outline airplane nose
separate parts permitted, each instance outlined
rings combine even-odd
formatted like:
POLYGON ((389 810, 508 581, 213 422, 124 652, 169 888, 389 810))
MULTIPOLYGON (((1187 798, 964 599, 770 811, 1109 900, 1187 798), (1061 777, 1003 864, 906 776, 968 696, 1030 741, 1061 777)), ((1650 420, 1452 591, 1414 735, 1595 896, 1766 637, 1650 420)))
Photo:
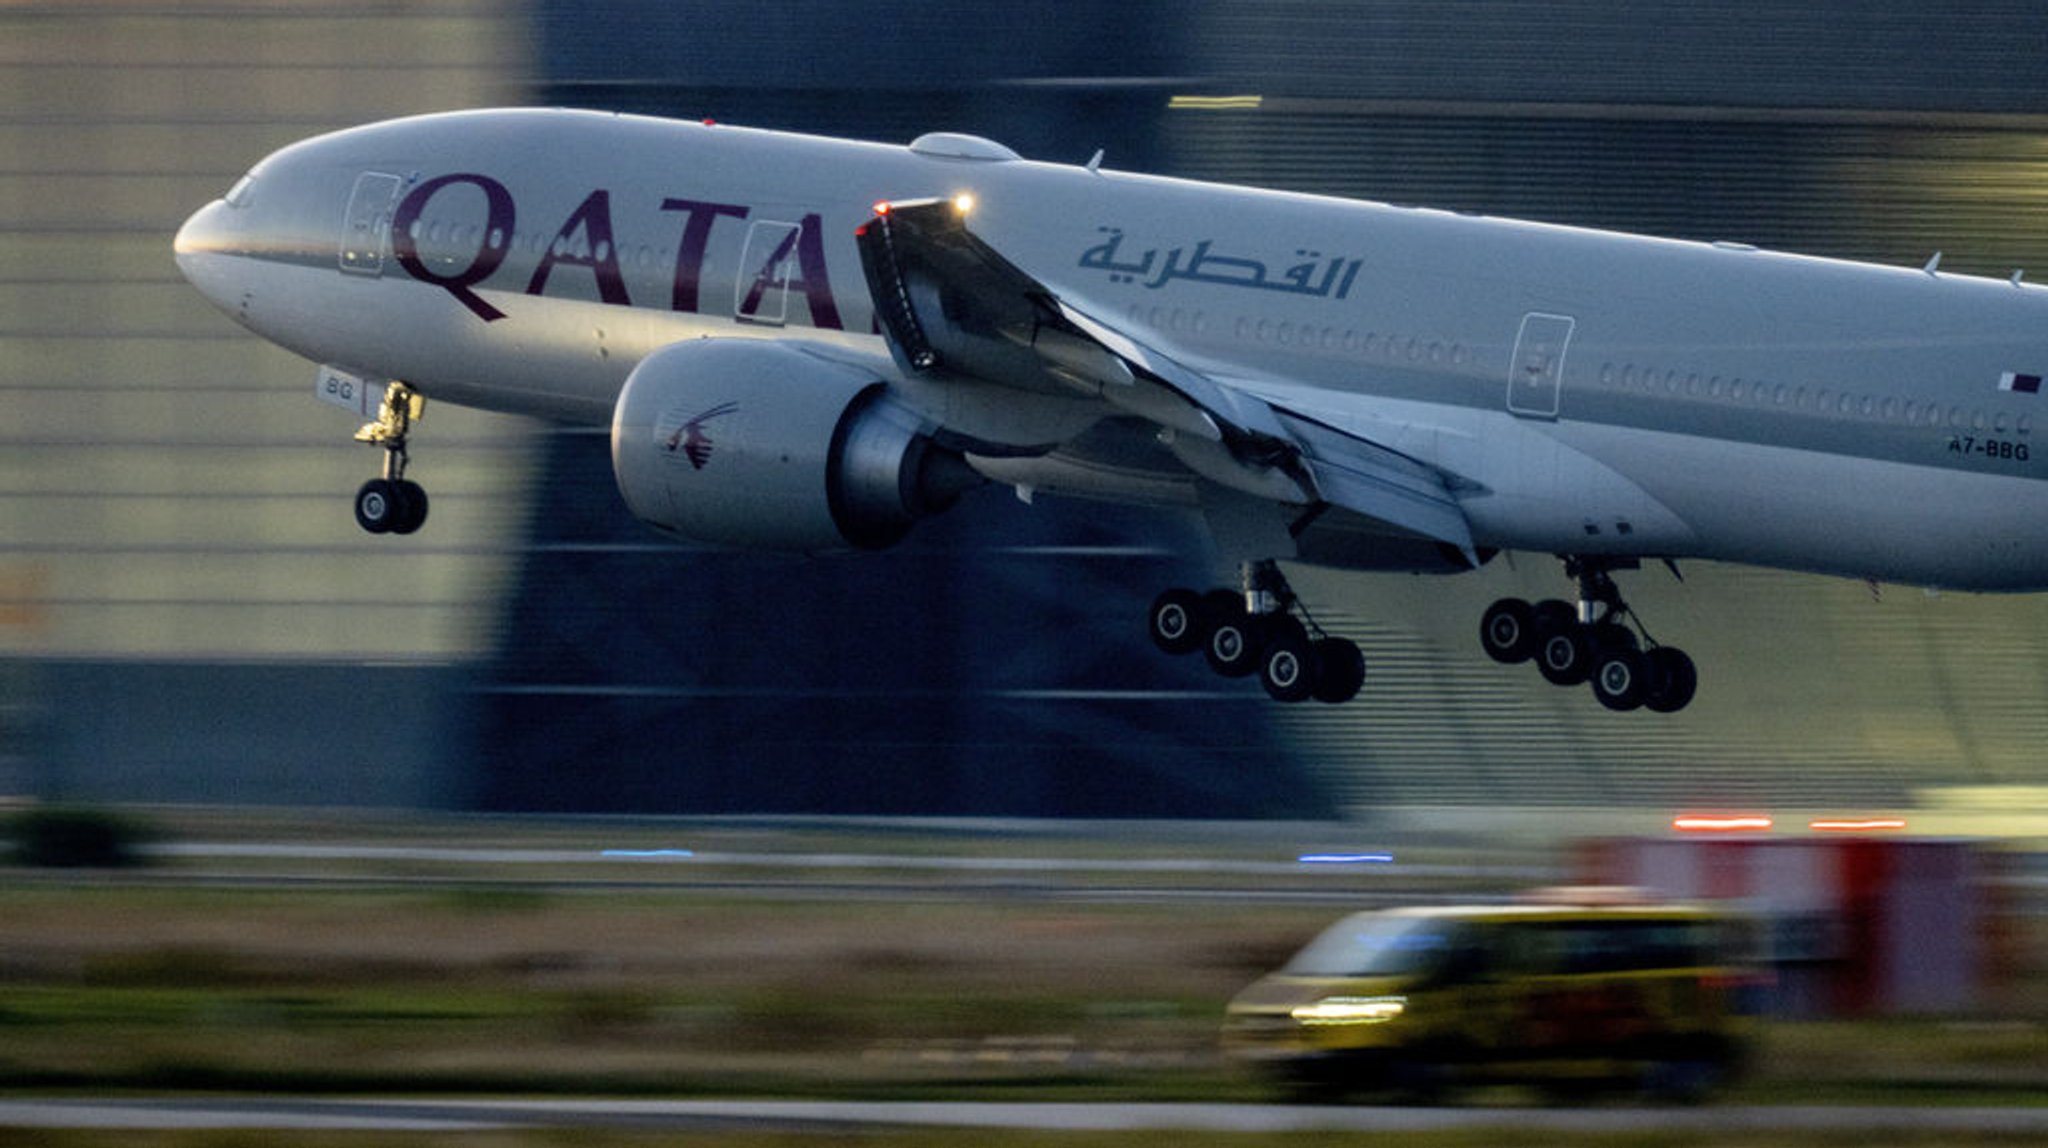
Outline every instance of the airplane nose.
POLYGON ((227 216, 231 210, 224 201, 216 200, 192 214, 177 231, 173 246, 176 261, 182 276, 217 306, 229 306, 223 300, 231 291, 226 280, 228 258, 233 251, 232 232, 227 216))
POLYGON ((226 229, 223 217, 228 209, 224 201, 215 200, 191 215, 178 230, 174 239, 174 251, 181 268, 187 267, 196 257, 223 251, 225 247, 226 229))

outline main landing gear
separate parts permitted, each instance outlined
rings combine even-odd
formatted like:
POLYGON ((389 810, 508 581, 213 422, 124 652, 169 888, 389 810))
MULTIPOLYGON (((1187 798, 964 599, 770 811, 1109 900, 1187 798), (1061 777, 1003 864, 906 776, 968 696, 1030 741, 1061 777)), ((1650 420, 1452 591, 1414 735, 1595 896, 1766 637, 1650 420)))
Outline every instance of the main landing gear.
POLYGON ((1636 562, 1567 557, 1566 573, 1580 584, 1577 606, 1557 599, 1532 604, 1519 599, 1498 600, 1484 614, 1480 629, 1483 648, 1496 661, 1511 664, 1534 660, 1545 679, 1561 687, 1589 683, 1600 704, 1619 712, 1641 707, 1665 714, 1681 710, 1692 700, 1698 683, 1693 660, 1678 648, 1654 643, 1620 596, 1610 574, 1615 569, 1635 569, 1636 562))
POLYGON ((422 526, 428 514, 428 497, 421 485, 404 478, 408 460, 407 441, 411 425, 422 417, 426 399, 403 382, 393 381, 388 386, 377 419, 356 431, 355 440, 381 446, 386 453, 382 476, 365 482, 355 495, 355 517, 362 529, 374 534, 412 534, 422 526))
POLYGON ((1322 632, 1301 606, 1275 562, 1261 561, 1244 564, 1242 591, 1220 589, 1202 593, 1187 589, 1168 589, 1153 602, 1148 626, 1157 647, 1176 656, 1201 650, 1211 668, 1220 675, 1235 678, 1258 674, 1269 696, 1288 703, 1313 699, 1332 704, 1349 700, 1361 690, 1366 668, 1357 644, 1322 632))

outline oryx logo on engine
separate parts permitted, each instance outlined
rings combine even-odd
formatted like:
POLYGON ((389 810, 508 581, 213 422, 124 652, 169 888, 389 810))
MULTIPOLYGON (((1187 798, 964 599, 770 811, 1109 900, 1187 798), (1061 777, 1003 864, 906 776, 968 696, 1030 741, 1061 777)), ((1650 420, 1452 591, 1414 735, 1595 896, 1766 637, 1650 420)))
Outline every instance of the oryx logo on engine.
POLYGON ((710 462, 715 443, 704 431, 705 424, 714 419, 733 413, 740 408, 734 401, 720 404, 687 419, 662 438, 664 449, 671 457, 679 453, 687 458, 693 469, 701 470, 710 462))

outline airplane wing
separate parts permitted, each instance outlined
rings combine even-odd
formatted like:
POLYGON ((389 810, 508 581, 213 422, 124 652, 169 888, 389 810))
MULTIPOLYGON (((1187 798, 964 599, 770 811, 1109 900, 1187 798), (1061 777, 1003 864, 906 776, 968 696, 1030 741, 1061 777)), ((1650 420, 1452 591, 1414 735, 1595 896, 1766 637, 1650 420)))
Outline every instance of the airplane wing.
POLYGON ((1476 563, 1470 526, 1454 494, 1459 480, 1399 452, 1287 410, 1205 374, 1087 310, 1021 269, 968 229, 966 212, 955 201, 935 199, 883 204, 857 235, 860 255, 879 322, 901 367, 914 373, 951 372, 1037 392, 1088 395, 1173 432, 1180 461, 1204 477, 1253 495, 1309 506, 1332 505, 1454 547, 1476 563))

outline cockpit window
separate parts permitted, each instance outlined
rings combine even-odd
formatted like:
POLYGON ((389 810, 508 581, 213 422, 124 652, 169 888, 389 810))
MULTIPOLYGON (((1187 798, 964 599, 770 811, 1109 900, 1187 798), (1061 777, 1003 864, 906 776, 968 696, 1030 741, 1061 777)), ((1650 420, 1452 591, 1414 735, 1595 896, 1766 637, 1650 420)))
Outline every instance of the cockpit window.
POLYGON ((224 197, 226 203, 232 207, 243 207, 249 204, 257 175, 252 171, 237 181, 224 197))

